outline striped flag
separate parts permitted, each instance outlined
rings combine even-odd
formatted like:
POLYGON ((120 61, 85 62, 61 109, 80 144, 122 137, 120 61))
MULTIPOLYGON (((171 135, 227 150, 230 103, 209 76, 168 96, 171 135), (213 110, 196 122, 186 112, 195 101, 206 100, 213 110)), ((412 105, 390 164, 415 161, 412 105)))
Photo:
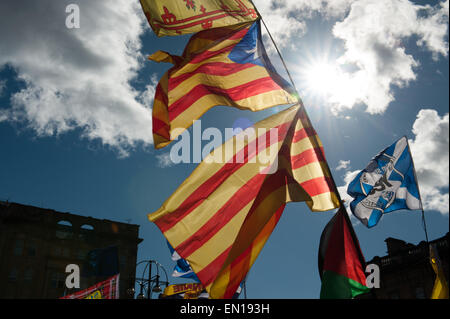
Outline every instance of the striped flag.
POLYGON ((155 223, 180 256, 187 260, 212 298, 231 298, 247 274, 280 218, 287 202, 305 201, 312 211, 325 211, 339 207, 339 203, 324 154, 322 145, 305 112, 303 106, 295 105, 260 122, 233 137, 206 157, 191 175, 157 211, 148 215, 149 220, 155 223), (221 163, 215 159, 222 157, 221 163))
POLYGON ((334 216, 326 226, 321 236, 319 248, 319 272, 322 283, 320 295, 320 299, 352 299, 359 295, 370 292, 370 290, 366 285, 366 277, 364 272, 365 262, 359 243, 345 208, 343 206, 334 216))
POLYGON ((258 16, 255 9, 250 0, 173 0, 169 1, 165 0, 140 0, 144 14, 145 14, 150 25, 157 36, 175 36, 179 35, 199 32, 206 29, 216 28, 230 25, 234 25, 256 20, 258 16))
POLYGON ((439 256, 437 249, 436 244, 432 244, 429 246, 430 254, 430 262, 435 273, 436 277, 431 296, 431 299, 449 299, 449 292, 448 285, 446 277, 446 274, 439 256))
POLYGON ((221 105, 234 107, 247 110, 257 111, 278 105, 297 103, 298 99, 293 94, 293 89, 276 72, 268 58, 261 37, 261 27, 259 22, 204 31, 193 36, 189 42, 182 56, 174 56, 160 50, 148 58, 153 61, 171 63, 175 65, 163 76, 156 89, 153 108, 153 132, 155 147, 159 149, 167 145, 212 107, 221 105))

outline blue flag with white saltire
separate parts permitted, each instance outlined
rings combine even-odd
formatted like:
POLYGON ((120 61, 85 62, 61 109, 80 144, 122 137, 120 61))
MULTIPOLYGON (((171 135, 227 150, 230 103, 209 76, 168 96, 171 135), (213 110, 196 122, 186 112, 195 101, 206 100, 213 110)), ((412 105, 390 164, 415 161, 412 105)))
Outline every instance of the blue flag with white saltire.
MULTIPOLYGON (((177 263, 174 268, 172 275, 173 277, 182 278, 188 278, 200 283, 199 279, 190 266, 188 262, 179 255, 170 244, 168 241, 167 244, 171 253, 171 259, 177 263)), ((238 299, 242 290, 243 282, 242 282, 233 296, 232 299, 238 299)), ((198 297, 198 299, 209 299, 209 295, 205 289, 198 297)))
POLYGON ((192 269, 187 261, 179 256, 179 255, 170 244, 168 241, 167 244, 171 253, 171 259, 176 262, 173 273, 172 274, 173 277, 182 278, 186 278, 195 280, 196 282, 200 282, 200 281, 197 276, 192 269))
POLYGON ((369 228, 375 226, 378 222, 383 214, 402 209, 415 210, 422 209, 418 187, 409 145, 406 136, 402 138, 375 156, 364 170, 360 172, 348 186, 347 193, 355 199, 350 204, 351 212, 364 224, 369 228))

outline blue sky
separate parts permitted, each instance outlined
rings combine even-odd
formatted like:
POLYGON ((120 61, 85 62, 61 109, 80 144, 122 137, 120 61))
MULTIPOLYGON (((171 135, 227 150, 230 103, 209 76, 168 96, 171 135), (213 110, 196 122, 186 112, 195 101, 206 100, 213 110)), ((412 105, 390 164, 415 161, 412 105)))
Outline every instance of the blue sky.
MULTIPOLYGON (((124 0, 108 1, 20 1, 6 0, 0 4, 0 160, 0 199, 98 218, 138 224, 143 242, 139 247, 138 259, 156 259, 170 271, 173 266, 164 238, 155 225, 147 221, 146 214, 155 211, 189 175, 196 164, 169 165, 163 159, 168 150, 153 150, 151 131, 151 109, 154 86, 169 66, 146 61, 145 57, 159 49, 180 55, 189 37, 158 38, 151 32, 136 3, 124 0), (65 29, 65 6, 70 3, 80 4, 81 28, 76 30, 65 29), (105 19, 96 19, 100 12, 105 19)), ((429 239, 436 239, 449 231, 448 192, 448 161, 449 151, 448 126, 449 99, 448 28, 448 1, 419 1, 395 0, 271 1, 255 1, 279 45, 312 121, 324 145, 327 158, 337 184, 345 191, 345 186, 358 171, 364 168, 372 157, 403 135, 410 139, 425 207, 429 239)), ((287 207, 279 223, 249 274, 247 288, 248 298, 318 298, 320 290, 317 257, 320 234, 333 213, 311 213, 304 203, 290 203, 287 207)), ((384 216, 376 228, 368 229, 351 217, 366 260, 387 254, 384 239, 394 237, 416 244, 425 239, 420 211, 400 211, 384 216)), ((241 117, 255 122, 282 109, 281 107, 254 113, 218 106, 202 117, 202 128, 215 127, 224 130, 241 117)), ((283 71, 271 45, 267 42, 273 61, 283 75, 283 71)))

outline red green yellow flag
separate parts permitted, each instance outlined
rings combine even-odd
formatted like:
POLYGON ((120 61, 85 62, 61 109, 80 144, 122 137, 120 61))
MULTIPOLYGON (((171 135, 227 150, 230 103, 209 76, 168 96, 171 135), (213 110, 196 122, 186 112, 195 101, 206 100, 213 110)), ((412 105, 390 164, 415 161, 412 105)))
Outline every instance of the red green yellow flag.
POLYGON ((370 291, 366 286, 366 277, 364 272, 365 262, 357 239, 345 208, 342 206, 339 210, 326 226, 321 237, 319 251, 319 272, 321 277, 322 283, 320 295, 320 299, 350 299, 370 291))

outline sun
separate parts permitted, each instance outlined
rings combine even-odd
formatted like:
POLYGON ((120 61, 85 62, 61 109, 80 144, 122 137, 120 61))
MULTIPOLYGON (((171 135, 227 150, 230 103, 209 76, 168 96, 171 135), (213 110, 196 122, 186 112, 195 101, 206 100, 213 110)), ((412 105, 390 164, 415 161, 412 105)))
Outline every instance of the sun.
POLYGON ((358 95, 359 90, 362 89, 361 84, 358 78, 357 74, 345 71, 336 59, 322 58, 324 59, 312 59, 307 61, 299 68, 297 73, 302 84, 302 93, 317 100, 333 105, 350 105, 354 102, 358 95))
POLYGON ((304 72, 306 81, 305 82, 305 89, 315 95, 318 95, 324 98, 333 94, 339 84, 339 71, 336 65, 331 63, 327 61, 319 61, 313 63, 305 68, 304 72))

